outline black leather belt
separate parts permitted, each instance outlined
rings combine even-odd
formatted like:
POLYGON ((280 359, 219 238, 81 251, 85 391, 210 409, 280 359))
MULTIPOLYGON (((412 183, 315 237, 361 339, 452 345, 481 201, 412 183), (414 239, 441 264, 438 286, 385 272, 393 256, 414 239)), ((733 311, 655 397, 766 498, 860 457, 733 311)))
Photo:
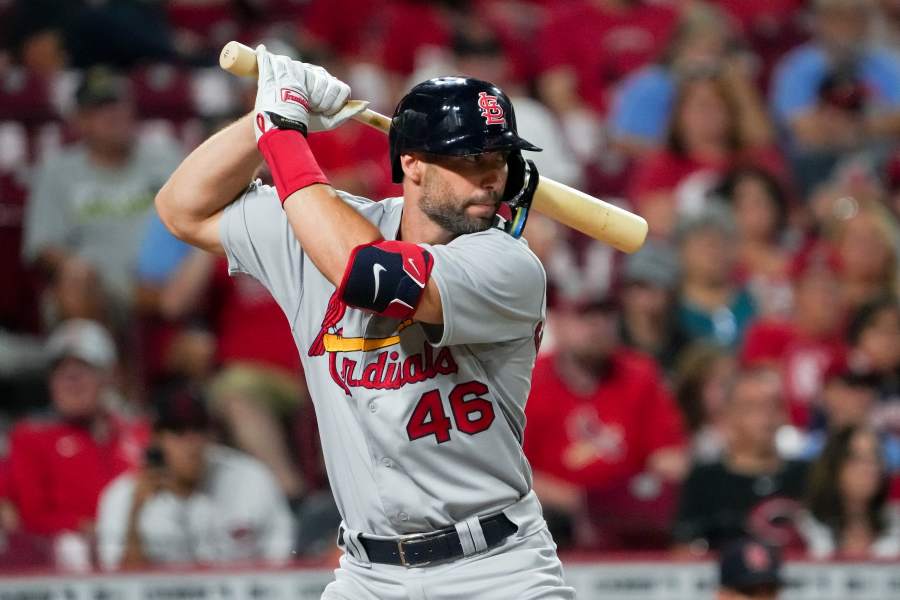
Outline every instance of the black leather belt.
MULTIPOLYGON (((410 567, 419 567, 438 562, 457 559, 465 556, 459 536, 455 527, 450 527, 423 534, 414 534, 392 540, 376 539, 361 535, 359 539, 371 562, 410 567)), ((493 516, 480 518, 481 527, 488 549, 498 546, 518 529, 516 525, 502 513, 493 516)), ((343 527, 340 534, 343 536, 343 527)))

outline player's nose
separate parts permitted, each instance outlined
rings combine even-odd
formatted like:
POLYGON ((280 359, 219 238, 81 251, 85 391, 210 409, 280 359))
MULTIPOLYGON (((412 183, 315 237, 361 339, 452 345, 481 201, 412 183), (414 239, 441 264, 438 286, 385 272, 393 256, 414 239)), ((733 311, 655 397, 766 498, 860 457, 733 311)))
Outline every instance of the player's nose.
POLYGON ((480 187, 489 192, 493 192, 502 191, 501 186, 503 183, 503 168, 491 168, 486 170, 481 174, 480 181, 480 187))

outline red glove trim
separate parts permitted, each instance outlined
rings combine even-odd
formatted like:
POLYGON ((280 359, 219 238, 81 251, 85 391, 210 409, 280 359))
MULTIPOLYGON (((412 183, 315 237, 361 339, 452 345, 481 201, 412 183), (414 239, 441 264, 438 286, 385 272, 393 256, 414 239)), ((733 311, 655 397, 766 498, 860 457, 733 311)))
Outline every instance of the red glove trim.
POLYGON ((299 131, 273 128, 263 134, 258 141, 258 147, 265 159, 272 174, 279 197, 283 205, 286 199, 296 191, 317 183, 329 184, 311 151, 305 137, 299 131))

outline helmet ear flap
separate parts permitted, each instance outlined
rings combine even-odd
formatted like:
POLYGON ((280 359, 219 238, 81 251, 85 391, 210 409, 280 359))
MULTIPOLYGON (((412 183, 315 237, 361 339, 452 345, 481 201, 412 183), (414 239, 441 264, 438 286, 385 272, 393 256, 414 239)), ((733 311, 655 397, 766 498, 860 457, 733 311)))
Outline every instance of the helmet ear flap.
POLYGON ((523 158, 520 151, 517 150, 510 154, 508 162, 508 178, 502 201, 508 205, 510 214, 508 220, 498 214, 501 228, 515 238, 519 238, 523 233, 532 202, 540 178, 535 162, 523 158))
POLYGON ((525 172, 526 168, 525 161, 520 150, 512 150, 509 154, 507 161, 507 180, 503 194, 502 201, 507 202, 516 196, 521 190, 524 184, 525 172))

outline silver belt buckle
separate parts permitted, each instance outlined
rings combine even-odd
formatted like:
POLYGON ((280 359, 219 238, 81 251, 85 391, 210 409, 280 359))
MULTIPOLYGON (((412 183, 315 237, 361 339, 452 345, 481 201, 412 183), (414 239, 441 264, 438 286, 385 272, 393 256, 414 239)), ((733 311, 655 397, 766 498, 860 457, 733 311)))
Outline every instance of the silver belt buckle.
POLYGON ((413 534, 404 536, 396 541, 401 564, 401 565, 408 568, 413 567, 425 566, 434 561, 426 561, 413 564, 407 561, 404 545, 405 544, 415 541, 421 541, 427 539, 428 535, 426 534, 413 534))

